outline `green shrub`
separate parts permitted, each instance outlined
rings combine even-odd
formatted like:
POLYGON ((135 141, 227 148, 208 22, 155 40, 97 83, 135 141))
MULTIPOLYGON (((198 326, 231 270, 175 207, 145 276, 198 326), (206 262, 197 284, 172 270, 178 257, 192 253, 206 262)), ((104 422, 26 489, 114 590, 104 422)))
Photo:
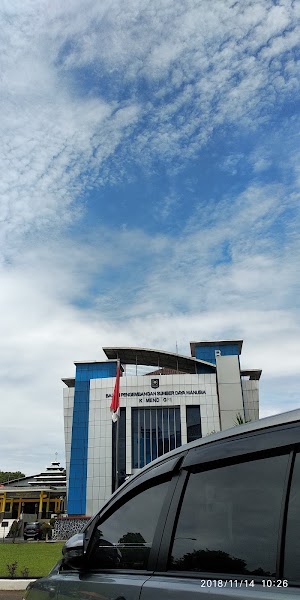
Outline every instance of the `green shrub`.
POLYGON ((11 578, 14 578, 16 574, 17 568, 18 563, 15 560, 15 562, 8 564, 7 565, 7 569, 11 578))

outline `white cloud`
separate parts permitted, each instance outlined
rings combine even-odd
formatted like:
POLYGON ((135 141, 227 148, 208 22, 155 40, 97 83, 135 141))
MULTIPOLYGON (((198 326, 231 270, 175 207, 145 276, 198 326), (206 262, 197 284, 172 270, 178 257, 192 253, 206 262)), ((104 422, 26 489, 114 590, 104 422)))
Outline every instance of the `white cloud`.
POLYGON ((69 241, 58 236, 55 243, 28 248, 8 266, 2 268, 3 291, 0 302, 2 334, 6 342, 0 351, 2 393, 5 400, 2 413, 1 437, 8 453, 2 460, 2 468, 23 468, 29 473, 44 467, 56 450, 63 458, 62 411, 62 385, 59 378, 74 375, 73 360, 105 359, 101 349, 105 345, 122 345, 174 349, 177 341, 180 354, 189 354, 189 340, 241 338, 245 341, 242 356, 242 368, 263 368, 261 404, 262 415, 297 407, 295 374, 298 369, 300 325, 295 302, 299 295, 298 259, 296 249, 300 239, 286 237, 282 247, 276 251, 269 245, 266 233, 279 211, 285 209, 290 201, 279 187, 266 185, 260 188, 250 188, 227 204, 201 222, 196 214, 193 223, 176 238, 170 234, 153 236, 129 227, 124 231, 97 229, 88 241, 69 241), (13 434, 12 426, 17 433, 19 445, 12 454, 13 434), (38 460, 33 452, 33 446, 42 448, 38 460), (274 381, 278 381, 278 390, 273 398, 274 381), (228 245, 226 261, 219 262, 226 255, 224 245, 228 245), (257 234, 264 227, 262 240, 257 234), (36 424, 42 422, 47 424, 40 429, 36 424), (114 284, 111 275, 114 268, 114 284))
MULTIPOLYGON (((73 360, 105 359, 100 347, 114 345, 150 347, 172 350, 178 341, 179 353, 189 354, 189 340, 240 338, 245 340, 242 358, 242 368, 263 368, 261 403, 262 415, 298 407, 295 374, 298 370, 300 326, 295 308, 285 308, 285 294, 291 291, 297 265, 296 257, 239 256, 227 265, 216 267, 208 247, 206 255, 200 256, 201 244, 193 258, 196 234, 189 239, 184 236, 176 242, 171 238, 152 239, 141 232, 128 229, 123 235, 116 231, 107 232, 105 239, 101 236, 89 247, 79 243, 70 247, 60 241, 56 253, 39 253, 39 248, 2 273, 3 291, 0 307, 2 336, 6 341, 0 350, 2 407, 1 430, 2 447, 7 450, 2 456, 2 469, 22 468, 29 474, 45 467, 57 450, 62 461, 64 456, 62 422, 62 385, 60 378, 74 375, 73 360), (144 275, 138 270, 140 292, 130 295, 130 286, 110 285, 111 299, 104 297, 100 287, 97 305, 85 310, 72 304, 74 297, 85 298, 90 284, 94 280, 95 256, 99 257, 98 266, 100 273, 114 261, 116 249, 123 262, 117 266, 117 274, 128 273, 134 268, 137 246, 147 249, 153 259, 144 275), (275 396, 272 390, 278 380, 275 396)), ((214 237, 215 230, 213 226, 207 234, 214 237)), ((205 242, 201 246, 205 255, 205 242)))
MULTIPOLYGON (((125 85, 132 102, 141 101, 140 112, 143 125, 132 148, 137 158, 146 148, 146 160, 154 151, 166 156, 191 155, 204 144, 213 130, 226 121, 253 128, 290 93, 299 90, 299 83, 292 75, 298 56, 292 52, 299 37, 299 23, 296 3, 285 2, 275 6, 268 0, 257 0, 249 6, 225 1, 214 6, 207 0, 200 3, 168 0, 162 4, 157 0, 146 6, 139 0, 128 1, 125 12, 119 0, 113 3, 105 1, 98 3, 88 2, 83 5, 77 1, 64 7, 56 1, 43 15, 35 2, 28 11, 34 15, 31 26, 25 3, 20 20, 33 40, 33 49, 29 56, 31 65, 33 54, 38 66, 37 70, 52 87, 69 84, 69 89, 73 92, 81 88, 80 69, 90 69, 92 80, 90 92, 99 97, 106 94, 102 76, 110 77, 111 94, 117 103, 122 97, 125 85), (146 105, 136 89, 143 81, 147 83, 148 98, 146 105), (38 24, 40 35, 33 33, 38 24), (40 53, 44 61, 40 69, 40 53), (49 57, 49 45, 53 53, 49 57)), ((24 40, 15 32, 17 51, 23 50, 24 40)))

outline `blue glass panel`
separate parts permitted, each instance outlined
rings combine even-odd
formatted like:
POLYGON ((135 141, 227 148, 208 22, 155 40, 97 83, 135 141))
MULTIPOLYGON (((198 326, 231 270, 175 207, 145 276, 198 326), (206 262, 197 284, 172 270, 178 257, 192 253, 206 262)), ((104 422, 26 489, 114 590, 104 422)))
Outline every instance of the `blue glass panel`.
POLYGON ((133 468, 138 468, 138 414, 137 410, 133 410, 132 413, 132 464, 133 468))
POLYGON ((150 415, 151 421, 150 426, 151 430, 152 448, 152 460, 156 459, 157 457, 157 446, 156 427, 156 422, 157 412, 156 410, 154 411, 150 411, 150 415))
POLYGON ((170 435, 170 450, 173 450, 175 447, 176 440, 175 439, 175 429, 174 424, 175 418, 175 414, 173 410, 171 410, 170 413, 169 417, 170 435))
POLYGON ((149 409, 147 410, 146 408, 145 413, 145 446, 146 464, 148 464, 152 460, 151 456, 150 439, 150 411, 149 409))
POLYGON ((169 409, 165 408, 163 410, 163 427, 164 447, 164 453, 168 452, 169 450, 169 442, 168 423, 168 410, 169 409))

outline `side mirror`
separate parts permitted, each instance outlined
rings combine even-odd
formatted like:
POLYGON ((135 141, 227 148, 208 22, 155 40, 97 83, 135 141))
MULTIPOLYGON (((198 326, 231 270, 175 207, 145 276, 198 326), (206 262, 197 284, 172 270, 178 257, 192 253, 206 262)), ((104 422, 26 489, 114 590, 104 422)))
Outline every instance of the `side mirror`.
POLYGON ((62 550, 63 556, 63 564, 69 568, 79 569, 83 564, 84 550, 84 531, 71 537, 64 545, 62 550))

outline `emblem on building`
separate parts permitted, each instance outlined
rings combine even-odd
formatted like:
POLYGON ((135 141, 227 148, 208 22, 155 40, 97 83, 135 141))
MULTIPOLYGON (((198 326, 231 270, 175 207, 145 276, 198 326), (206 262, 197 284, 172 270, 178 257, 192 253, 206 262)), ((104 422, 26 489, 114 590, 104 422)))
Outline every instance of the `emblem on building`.
POLYGON ((159 379, 151 379, 151 388, 157 389, 159 386, 159 379))

